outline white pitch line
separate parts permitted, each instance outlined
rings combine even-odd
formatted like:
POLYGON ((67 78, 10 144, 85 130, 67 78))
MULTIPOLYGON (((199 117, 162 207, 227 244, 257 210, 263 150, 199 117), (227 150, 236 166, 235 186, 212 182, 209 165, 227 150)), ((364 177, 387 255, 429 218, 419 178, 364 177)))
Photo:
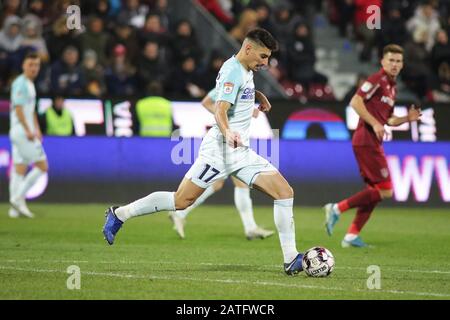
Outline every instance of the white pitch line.
MULTIPOLYGON (((255 267, 255 265, 249 264, 241 264, 235 263, 231 264, 217 263, 204 262, 194 263, 188 263, 165 261, 139 261, 127 260, 107 261, 103 261, 71 260, 41 260, 19 259, 10 259, 6 260, 0 260, 0 263, 70 263, 81 263, 104 264, 175 264, 194 265, 217 266, 222 266, 255 267)), ((399 269, 387 267, 380 266, 381 270, 385 270, 395 272, 423 273, 430 274, 450 274, 450 271, 442 270, 428 270, 406 269, 399 269)), ((363 270, 364 271, 367 269, 363 267, 336 266, 335 269, 363 270)), ((259 265, 259 267, 263 268, 282 269, 281 264, 280 266, 274 265, 259 265)))
MULTIPOLYGON (((272 286, 307 289, 313 289, 329 291, 343 291, 347 292, 349 291, 369 293, 385 293, 407 295, 425 296, 432 297, 450 297, 450 294, 447 294, 428 292, 402 291, 398 290, 372 290, 350 289, 338 287, 329 287, 310 285, 278 283, 277 282, 257 281, 254 282, 250 281, 230 279, 207 279, 203 278, 181 277, 160 276, 148 275, 150 276, 105 272, 100 272, 84 271, 80 273, 82 274, 94 276, 113 277, 132 279, 141 279, 162 280, 177 281, 208 282, 233 284, 248 285, 272 286)), ((66 273, 65 271, 53 269, 40 269, 20 268, 0 265, 0 269, 5 270, 42 273, 66 273)))

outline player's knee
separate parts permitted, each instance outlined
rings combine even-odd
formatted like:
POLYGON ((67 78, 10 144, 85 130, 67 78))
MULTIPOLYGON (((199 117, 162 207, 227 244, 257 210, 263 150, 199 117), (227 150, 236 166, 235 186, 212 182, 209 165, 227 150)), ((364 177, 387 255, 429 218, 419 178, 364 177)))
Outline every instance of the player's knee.
POLYGON ((389 189, 385 190, 380 190, 380 194, 383 199, 388 199, 393 197, 393 191, 392 189, 389 189))
POLYGON ((293 188, 289 185, 287 185, 282 188, 281 187, 277 193, 276 200, 289 199, 293 198, 294 196, 294 192, 293 188))

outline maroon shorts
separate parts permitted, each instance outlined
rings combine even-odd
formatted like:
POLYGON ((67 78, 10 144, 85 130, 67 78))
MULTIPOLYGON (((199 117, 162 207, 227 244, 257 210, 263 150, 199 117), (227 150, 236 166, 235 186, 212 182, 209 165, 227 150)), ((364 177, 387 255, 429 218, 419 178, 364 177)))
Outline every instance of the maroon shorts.
POLYGON ((360 170, 360 173, 366 183, 378 189, 392 189, 392 184, 387 162, 383 149, 379 147, 363 146, 353 146, 354 153, 360 170))

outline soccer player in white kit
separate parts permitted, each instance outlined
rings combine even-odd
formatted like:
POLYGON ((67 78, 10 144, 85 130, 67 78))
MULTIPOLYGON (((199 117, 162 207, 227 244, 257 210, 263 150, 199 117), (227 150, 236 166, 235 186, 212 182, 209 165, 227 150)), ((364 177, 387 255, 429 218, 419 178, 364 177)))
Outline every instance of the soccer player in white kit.
MULTIPOLYGON (((235 187, 234 190, 234 202, 240 216, 244 229, 245 236, 248 240, 259 239, 264 239, 273 235, 273 231, 265 229, 257 225, 254 217, 252 201, 249 187, 244 183, 231 175, 231 179, 235 187)), ((197 198, 193 204, 184 210, 172 211, 169 212, 169 216, 173 223, 174 229, 183 240, 185 236, 184 228, 188 214, 194 209, 203 203, 209 197, 223 188, 226 178, 217 181, 206 189, 201 196, 197 198)), ((215 104, 217 93, 215 89, 212 89, 202 100, 201 104, 206 109, 213 114, 215 113, 215 104)), ((261 92, 255 90, 255 98, 262 104, 259 108, 271 108, 270 102, 268 100, 261 92)), ((254 107, 252 117, 256 118, 260 112, 258 108, 254 107)))
POLYGON ((125 221, 130 218, 161 211, 183 210, 193 204, 196 199, 211 185, 217 181, 231 175, 236 177, 251 187, 258 189, 274 199, 274 218, 280 241, 284 263, 284 271, 289 275, 294 275, 302 271, 302 260, 303 254, 298 252, 296 247, 293 208, 293 190, 286 180, 274 166, 249 148, 249 129, 254 107, 255 90, 253 79, 253 73, 268 65, 268 61, 272 51, 278 50, 278 44, 269 32, 258 27, 248 33, 238 53, 226 61, 220 70, 216 82, 217 97, 215 115, 216 123, 208 132, 201 144, 198 157, 180 184, 177 192, 154 192, 143 198, 121 207, 111 207, 106 210, 106 219, 103 229, 103 233, 106 240, 111 246, 114 242, 115 236, 125 221))
POLYGON ((14 168, 11 171, 10 183, 9 187, 10 191, 10 203, 11 207, 8 215, 13 218, 22 215, 31 218, 35 216, 28 208, 25 201, 25 196, 27 192, 41 176, 48 171, 47 157, 41 143, 42 136, 35 111, 36 99, 36 90, 33 82, 39 73, 40 65, 40 57, 35 53, 28 53, 25 57, 22 65, 23 73, 16 78, 12 83, 10 103, 10 130, 9 135, 12 147, 12 156, 14 168), (27 173, 29 165, 33 165, 33 168, 27 173))

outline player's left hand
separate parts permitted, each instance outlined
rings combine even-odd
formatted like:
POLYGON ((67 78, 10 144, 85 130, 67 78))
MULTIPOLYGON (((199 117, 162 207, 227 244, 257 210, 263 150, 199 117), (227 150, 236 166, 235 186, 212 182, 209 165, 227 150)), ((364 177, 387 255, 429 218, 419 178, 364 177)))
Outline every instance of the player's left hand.
POLYGON ((255 118, 257 118, 259 114, 260 110, 258 108, 254 108, 252 117, 255 118))
POLYGON ((408 120, 409 122, 414 121, 420 120, 420 116, 422 115, 421 111, 422 110, 414 105, 412 105, 408 112, 408 120))
POLYGON ((269 112, 271 109, 272 108, 270 103, 267 99, 263 99, 265 100, 261 101, 259 106, 258 109, 263 112, 269 112))

